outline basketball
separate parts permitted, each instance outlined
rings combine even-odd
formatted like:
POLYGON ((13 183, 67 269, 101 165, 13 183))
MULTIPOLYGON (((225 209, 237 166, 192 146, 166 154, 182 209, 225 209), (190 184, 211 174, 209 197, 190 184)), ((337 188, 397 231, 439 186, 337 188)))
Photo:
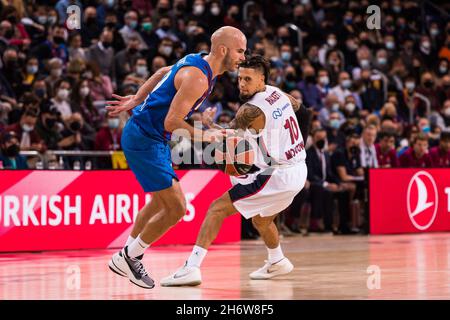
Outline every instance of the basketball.
POLYGON ((215 149, 215 162, 218 168, 225 173, 231 176, 239 176, 248 173, 253 167, 255 157, 255 153, 252 147, 248 141, 241 137, 234 136, 225 138, 215 149))

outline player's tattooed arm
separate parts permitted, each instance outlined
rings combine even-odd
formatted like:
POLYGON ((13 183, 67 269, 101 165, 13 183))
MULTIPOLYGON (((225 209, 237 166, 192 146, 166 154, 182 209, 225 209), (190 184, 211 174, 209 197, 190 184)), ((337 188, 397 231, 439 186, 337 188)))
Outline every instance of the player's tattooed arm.
POLYGON ((246 129, 253 129, 257 132, 263 129, 265 125, 265 116, 262 110, 254 105, 248 103, 243 104, 238 110, 233 124, 233 128, 245 130, 246 129))

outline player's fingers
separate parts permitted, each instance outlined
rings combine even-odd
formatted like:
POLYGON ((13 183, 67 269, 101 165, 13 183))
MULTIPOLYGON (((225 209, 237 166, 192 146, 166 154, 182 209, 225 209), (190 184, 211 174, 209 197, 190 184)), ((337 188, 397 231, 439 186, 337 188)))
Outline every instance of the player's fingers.
POLYGON ((118 95, 113 93, 112 96, 114 98, 121 100, 125 98, 125 97, 118 95))
POLYGON ((118 105, 122 103, 121 101, 115 100, 113 101, 106 101, 106 104, 109 105, 118 105))

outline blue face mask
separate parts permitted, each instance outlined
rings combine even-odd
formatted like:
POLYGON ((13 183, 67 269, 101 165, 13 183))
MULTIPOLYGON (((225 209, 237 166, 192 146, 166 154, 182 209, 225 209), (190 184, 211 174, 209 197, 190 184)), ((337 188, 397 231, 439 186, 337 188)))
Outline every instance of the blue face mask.
POLYGON ((426 133, 430 133, 431 130, 429 126, 426 126, 422 128, 422 132, 428 134, 426 133))
POLYGON ((129 26, 130 26, 131 29, 136 29, 137 25, 138 25, 137 21, 133 21, 135 20, 131 21, 129 26))
POLYGON ((334 119, 330 120, 330 127, 334 129, 339 129, 340 125, 340 121, 337 119, 334 119))
POLYGON ((281 59, 284 61, 289 61, 291 58, 291 53, 289 52, 282 52, 281 55, 281 59))

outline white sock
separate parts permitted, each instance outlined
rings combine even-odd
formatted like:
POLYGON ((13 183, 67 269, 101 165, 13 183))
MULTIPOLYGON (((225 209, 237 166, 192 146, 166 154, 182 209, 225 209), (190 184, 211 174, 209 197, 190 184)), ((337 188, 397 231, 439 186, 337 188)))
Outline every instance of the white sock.
POLYGON ((203 248, 198 246, 194 246, 193 250, 187 261, 187 266, 193 266, 200 267, 203 260, 207 253, 207 250, 203 248))
POLYGON ((130 258, 135 258, 143 254, 144 254, 145 250, 149 247, 150 244, 145 243, 140 237, 139 235, 130 245, 128 245, 127 253, 130 258))
POLYGON ((280 244, 275 248, 273 249, 267 248, 268 252, 268 258, 269 262, 273 264, 278 262, 284 258, 284 254, 283 253, 280 244))
POLYGON ((128 236, 128 238, 126 242, 125 246, 128 246, 136 239, 131 236, 128 236))

